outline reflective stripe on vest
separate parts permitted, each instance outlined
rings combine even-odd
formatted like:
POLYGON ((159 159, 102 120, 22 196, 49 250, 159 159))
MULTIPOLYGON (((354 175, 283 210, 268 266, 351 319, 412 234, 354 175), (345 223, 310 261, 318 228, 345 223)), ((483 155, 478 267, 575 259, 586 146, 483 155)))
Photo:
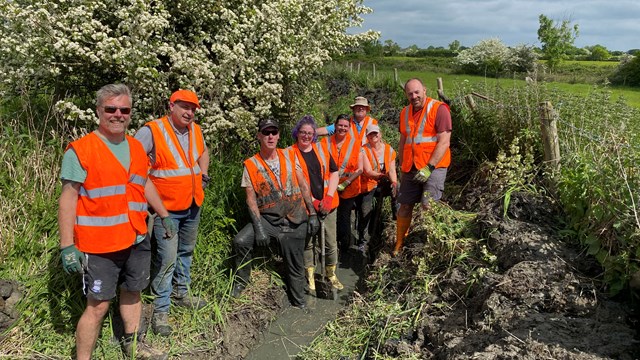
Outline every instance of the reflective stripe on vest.
MULTIPOLYGON (((423 115, 420 121, 420 124, 417 131, 414 136, 407 136, 406 139, 405 144, 418 144, 432 142, 437 142, 437 137, 427 137, 423 136, 424 130, 427 122, 427 118, 434 104, 434 101, 430 101, 427 105, 426 111, 423 111, 423 115)), ((411 134, 410 120, 410 112, 408 107, 405 112, 405 130, 407 134, 411 134)))
POLYGON ((191 137, 190 142, 191 155, 194 160, 194 164, 192 166, 188 166, 183 159, 180 151, 176 146, 170 134, 174 132, 173 128, 167 129, 164 122, 160 119, 155 120, 161 131, 164 140, 171 154, 179 169, 175 170, 166 170, 152 169, 150 174, 157 177, 163 177, 163 178, 184 176, 191 175, 191 168, 194 174, 200 174, 201 170, 196 160, 200 157, 197 151, 196 141, 197 141, 193 123, 189 124, 191 137))

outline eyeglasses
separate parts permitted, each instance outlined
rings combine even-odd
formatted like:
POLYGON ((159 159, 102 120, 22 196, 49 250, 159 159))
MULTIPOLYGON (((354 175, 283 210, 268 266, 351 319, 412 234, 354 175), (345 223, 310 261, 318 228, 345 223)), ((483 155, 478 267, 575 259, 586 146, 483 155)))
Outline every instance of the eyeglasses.
POLYGON ((111 114, 116 113, 117 110, 120 110, 120 113, 124 115, 127 115, 131 113, 131 108, 129 107, 124 107, 108 106, 104 106, 104 112, 107 113, 111 114))
POLYGON ((279 130, 277 129, 263 129, 261 132, 262 135, 267 136, 272 135, 274 136, 278 134, 279 132, 279 130))
POLYGON ((299 131, 298 134, 300 136, 305 136, 312 137, 314 134, 314 132, 303 131, 299 131))

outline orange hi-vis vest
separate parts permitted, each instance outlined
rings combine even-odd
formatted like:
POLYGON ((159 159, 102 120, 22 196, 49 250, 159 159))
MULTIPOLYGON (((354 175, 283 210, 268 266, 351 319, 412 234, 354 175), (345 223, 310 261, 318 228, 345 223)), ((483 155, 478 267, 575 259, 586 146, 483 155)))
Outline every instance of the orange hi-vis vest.
MULTIPOLYGON (((439 107, 448 105, 428 97, 419 116, 419 121, 414 121, 412 105, 404 107, 400 115, 400 122, 399 126, 401 134, 405 136, 405 143, 402 152, 402 159, 401 170, 404 172, 409 172, 414 164, 417 169, 421 169, 427 165, 436 146, 437 142, 437 135, 435 127, 435 123, 437 112, 439 107)), ((449 166, 451 158, 450 151, 448 148, 443 157, 435 167, 438 168, 445 168, 449 166)))
POLYGON ((102 139, 94 132, 68 145, 67 150, 73 148, 83 169, 87 171, 87 177, 81 185, 78 196, 74 229, 74 243, 80 251, 88 253, 109 253, 125 249, 133 245, 137 235, 147 233, 147 201, 145 197, 145 186, 149 161, 141 143, 130 136, 126 136, 130 153, 130 165, 128 170, 124 168, 102 139))
MULTIPOLYGON (((319 142, 311 144, 321 167, 321 173, 323 181, 323 197, 326 196, 329 189, 329 184, 331 172, 329 171, 330 167, 331 154, 328 149, 327 144, 319 142)), ((295 152, 295 153, 304 175, 307 182, 310 186, 310 179, 307 166, 296 143, 289 148, 295 152)), ((332 201, 331 210, 337 208, 339 201, 339 196, 334 195, 332 201)))
POLYGON ((281 149, 276 149, 280 167, 280 177, 279 181, 259 153, 244 161, 244 165, 249 175, 256 197, 258 208, 261 214, 266 216, 269 220, 273 219, 277 222, 282 219, 286 218, 290 223, 296 224, 300 224, 306 221, 308 217, 306 207, 301 193, 296 175, 296 158, 294 152, 281 149))
POLYGON ((365 145, 368 141, 366 137, 366 128, 371 124, 377 125, 379 121, 367 115, 363 121, 363 125, 360 131, 358 131, 356 124, 352 115, 350 121, 350 125, 349 135, 355 137, 359 141, 360 145, 365 145))
MULTIPOLYGON (((381 165, 377 156, 374 149, 371 146, 369 142, 363 146, 365 152, 366 158, 372 166, 373 171, 379 172, 385 174, 389 174, 389 163, 396 161, 396 151, 388 144, 383 144, 384 148, 383 153, 384 168, 381 170, 381 165)), ((378 180, 368 177, 365 174, 362 178, 362 192, 368 192, 376 188, 378 180)))
MULTIPOLYGON (((334 135, 325 137, 320 141, 330 150, 331 154, 339 169, 339 183, 342 183, 355 173, 358 169, 358 162, 361 149, 361 145, 357 137, 347 134, 340 151, 338 151, 334 133, 334 135)), ((345 199, 352 198, 359 195, 361 191, 361 183, 360 179, 356 178, 351 183, 345 190, 339 193, 339 197, 345 199)))
POLYGON ((204 192, 202 186, 202 172, 197 160, 204 154, 205 147, 202 132, 200 126, 192 122, 188 127, 189 135, 189 151, 186 155, 167 116, 144 124, 149 127, 153 135, 156 157, 149 176, 156 187, 166 209, 170 211, 178 211, 187 209, 191 206, 193 201, 200 207, 204 199, 204 192))

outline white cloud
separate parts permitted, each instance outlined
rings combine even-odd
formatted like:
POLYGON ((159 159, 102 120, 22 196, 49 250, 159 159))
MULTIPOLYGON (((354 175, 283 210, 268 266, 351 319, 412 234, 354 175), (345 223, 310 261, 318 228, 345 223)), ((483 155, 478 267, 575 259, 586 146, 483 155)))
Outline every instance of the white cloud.
POLYGON ((373 29, 381 32, 381 41, 390 39, 405 47, 414 44, 420 47, 435 46, 446 46, 454 40, 459 40, 463 46, 472 46, 481 40, 496 37, 511 46, 521 44, 538 45, 537 32, 539 26, 538 17, 541 13, 557 21, 568 20, 579 26, 579 35, 574 44, 579 47, 601 44, 611 50, 627 50, 640 47, 640 24, 640 2, 633 0, 604 1, 600 0, 574 1, 562 0, 451 0, 446 2, 430 0, 365 0, 364 5, 373 9, 375 13, 364 15, 363 29, 373 29))

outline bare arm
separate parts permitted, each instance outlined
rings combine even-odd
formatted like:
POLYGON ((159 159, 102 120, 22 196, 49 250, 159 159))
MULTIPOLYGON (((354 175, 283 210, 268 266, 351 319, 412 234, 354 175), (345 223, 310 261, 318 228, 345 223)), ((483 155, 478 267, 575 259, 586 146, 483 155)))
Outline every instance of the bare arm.
POLYGON ((296 170, 296 175, 300 190, 309 214, 310 215, 314 215, 316 214, 309 186, 307 183, 301 170, 296 170))
POLYGON ((388 166, 389 166, 388 171, 388 175, 391 182, 397 184, 398 179, 397 178, 396 167, 395 160, 392 160, 388 166))
POLYGON ((63 180, 62 191, 59 200, 58 220, 60 237, 60 247, 63 248, 74 244, 74 227, 75 223, 78 197, 81 185, 81 183, 63 180))
POLYGON ((149 204, 160 217, 160 218, 164 218, 170 215, 169 214, 163 203, 161 198, 155 186, 151 180, 147 180, 145 186, 145 196, 149 204))
POLYGON ((328 186, 327 195, 332 196, 335 194, 337 187, 339 183, 339 173, 340 172, 336 171, 330 174, 329 184, 328 186))
POLYGON ((321 128, 317 128, 316 131, 317 136, 325 136, 329 134, 327 129, 325 128, 327 127, 319 127, 321 128))
POLYGON ((442 132, 437 134, 437 143, 435 148, 430 158, 429 163, 430 164, 435 166, 441 161, 450 145, 451 132, 442 132))
POLYGON ((402 157, 405 144, 406 140, 406 138, 405 136, 401 134, 399 142, 397 156, 400 166, 402 166, 402 157))
POLYGON ((248 207, 251 220, 254 225, 260 223, 260 213, 258 208, 256 195, 254 189, 250 186, 245 187, 246 195, 246 203, 248 207))
POLYGON ((198 164, 201 169, 201 173, 204 175, 208 175, 208 171, 210 159, 209 151, 207 146, 205 144, 205 148, 203 152, 203 153, 198 160, 198 164))

